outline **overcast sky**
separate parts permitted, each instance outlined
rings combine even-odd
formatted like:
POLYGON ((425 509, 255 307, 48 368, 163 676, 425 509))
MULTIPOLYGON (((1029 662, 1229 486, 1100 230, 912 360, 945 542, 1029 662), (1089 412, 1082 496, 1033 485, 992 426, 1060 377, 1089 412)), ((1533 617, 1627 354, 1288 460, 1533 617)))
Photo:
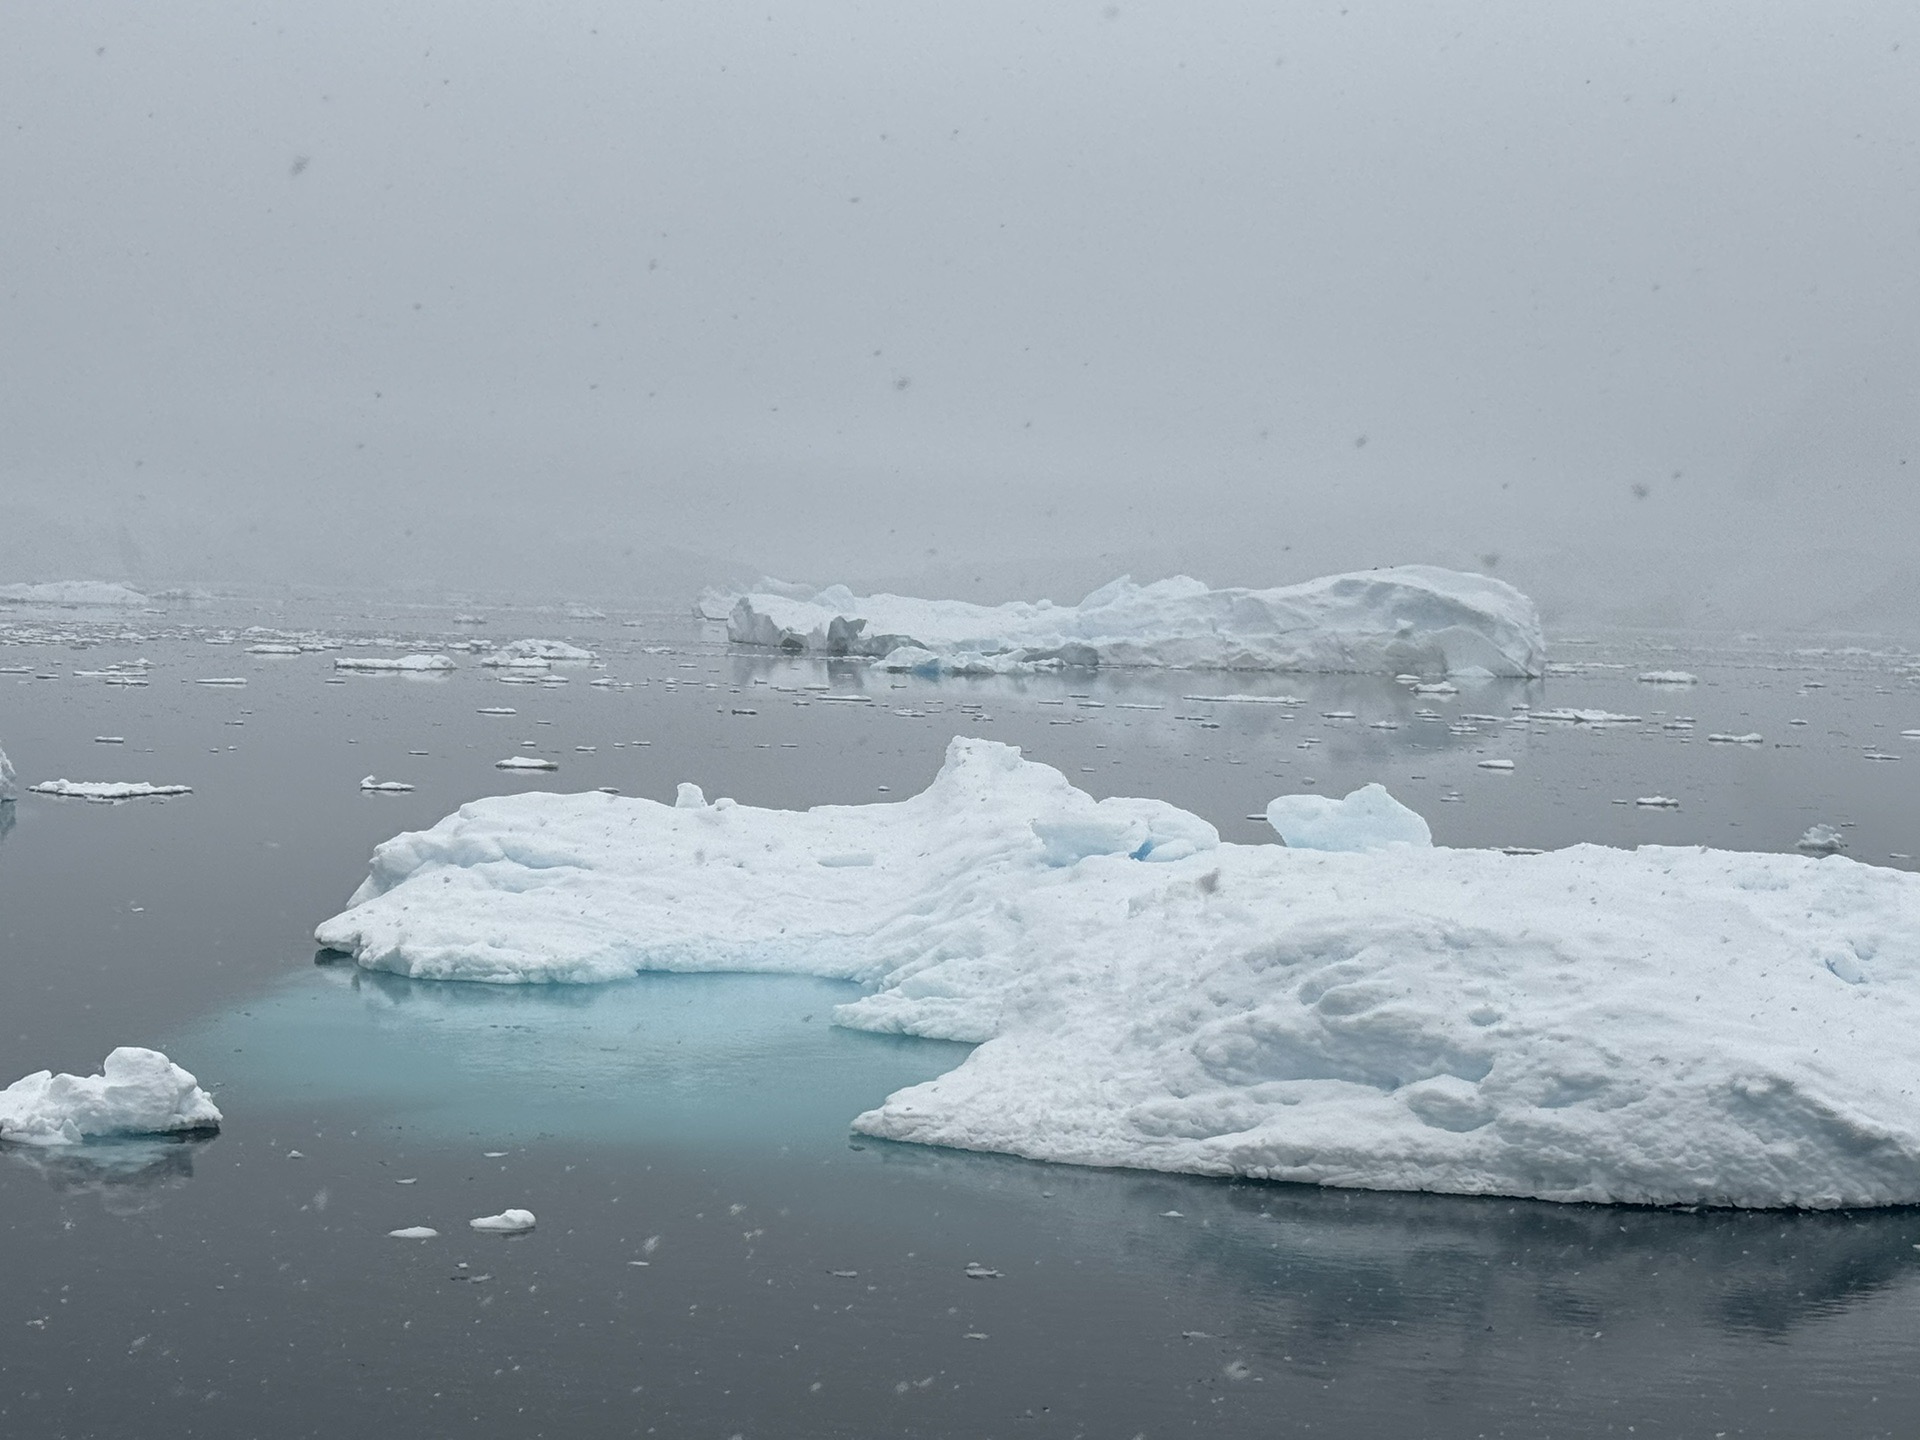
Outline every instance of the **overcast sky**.
POLYGON ((1552 570, 1569 554, 1644 555, 1656 569, 1701 546, 1897 557, 1914 546, 1920 441, 1920 30, 1912 4, 1600 3, 760 4, 107 4, 0 11, 0 577, 71 563, 146 573, 320 572, 469 584, 532 565, 536 578, 670 545, 776 574, 1070 591, 1123 564, 1189 568, 1211 579, 1271 584, 1326 567, 1496 555, 1509 572, 1552 570))

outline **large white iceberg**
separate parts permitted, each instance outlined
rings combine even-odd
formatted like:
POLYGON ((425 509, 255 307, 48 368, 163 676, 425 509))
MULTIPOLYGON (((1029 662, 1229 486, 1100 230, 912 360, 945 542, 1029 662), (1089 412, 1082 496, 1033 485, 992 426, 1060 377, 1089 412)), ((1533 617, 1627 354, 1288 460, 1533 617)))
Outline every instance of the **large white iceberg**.
POLYGON ((0 586, 0 603, 67 606, 143 607, 152 603, 148 596, 123 583, 92 581, 63 581, 0 586))
POLYGON ((193 1076, 157 1050, 120 1046, 106 1057, 101 1075, 85 1076, 38 1071, 0 1091, 0 1141, 42 1146, 79 1144, 87 1138, 200 1131, 218 1128, 223 1116, 193 1076))
POLYGON ((1363 1187, 1649 1203, 1829 1207, 1920 1203, 1920 877, 1843 860, 1663 847, 1627 851, 1588 846, 1529 856, 1403 844, 1336 852, 1219 842, 1207 822, 1159 801, 1093 798, 1003 744, 957 739, 930 789, 901 803, 785 810, 537 793, 472 802, 431 829, 386 841, 349 909, 318 927, 317 939, 368 966, 420 977, 504 982, 608 980, 643 969, 796 971, 861 980, 872 988, 835 1017, 853 1027, 982 1043, 944 1078, 898 1092, 853 1123, 874 1136, 1075 1162, 1363 1187))
POLYGON ((1274 589, 1213 589, 1184 575, 1141 586, 1124 577, 1092 593, 1077 605, 1017 602, 996 606, 888 595, 856 596, 842 585, 804 599, 761 592, 738 597, 727 619, 732 641, 792 652, 872 657, 895 669, 968 673, 1078 665, 1154 666, 1181 669, 1272 670, 1438 675, 1534 676, 1543 672, 1545 651, 1538 616, 1530 600, 1510 585, 1487 577, 1425 566, 1407 566, 1338 575, 1274 589))

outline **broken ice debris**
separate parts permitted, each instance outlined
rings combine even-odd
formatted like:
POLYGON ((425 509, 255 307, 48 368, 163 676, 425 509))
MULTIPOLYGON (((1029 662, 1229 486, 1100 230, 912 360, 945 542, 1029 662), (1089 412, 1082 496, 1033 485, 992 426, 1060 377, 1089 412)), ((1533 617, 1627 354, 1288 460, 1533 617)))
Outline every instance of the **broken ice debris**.
POLYGON ((80 1076, 40 1071, 25 1077, 0 1092, 0 1141, 41 1146, 78 1144, 88 1138, 217 1130, 223 1116, 193 1076, 156 1050, 121 1046, 107 1056, 100 1075, 80 1076))
POLYGON ((479 1217, 469 1221, 471 1229, 482 1232, 503 1234, 520 1233, 534 1229, 536 1223, 534 1214, 526 1209, 511 1208, 495 1215, 479 1217))
POLYGON ((1634 803, 1641 807, 1676 809, 1680 807, 1680 801, 1676 798, 1660 795, 1652 795, 1637 798, 1634 803))
POLYGON ((557 762, 543 758, 516 755, 496 762, 494 767, 506 770, 535 771, 556 771, 559 767, 557 762))
POLYGON ((400 793, 413 791, 416 787, 410 783, 394 781, 381 781, 371 774, 362 779, 359 788, 366 792, 400 793))
POLYGON ((1754 745, 1763 744, 1763 736, 1755 731, 1748 733, 1710 733, 1706 739, 1711 743, 1754 745))
POLYGON ((1636 678, 1638 682, 1647 684, 1684 686, 1698 684, 1698 677, 1690 672, 1674 670, 1641 672, 1636 678))

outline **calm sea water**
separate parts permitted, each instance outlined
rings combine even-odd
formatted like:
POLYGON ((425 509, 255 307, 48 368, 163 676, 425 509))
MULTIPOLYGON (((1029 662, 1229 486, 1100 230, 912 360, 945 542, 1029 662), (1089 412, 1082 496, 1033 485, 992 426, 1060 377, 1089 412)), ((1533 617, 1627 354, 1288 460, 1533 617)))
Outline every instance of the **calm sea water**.
POLYGON ((1841 824, 1855 858, 1909 868, 1920 847, 1920 675, 1910 654, 1635 636, 1557 637, 1550 678, 1421 696, 1381 679, 1126 674, 935 682, 729 652, 719 628, 671 615, 578 620, 557 611, 486 611, 490 639, 567 636, 604 656, 560 685, 511 684, 468 663, 447 679, 333 675, 332 654, 248 655, 248 624, 431 650, 473 633, 444 612, 312 605, 104 617, 73 613, 0 614, 0 733, 23 777, 189 783, 192 796, 111 806, 25 796, 0 828, 0 1082, 41 1066, 87 1071, 116 1043, 158 1045, 216 1089, 229 1123, 214 1141, 0 1152, 0 1435, 51 1436, 439 1435, 994 1436, 1345 1433, 1422 1436, 1907 1434, 1920 1407, 1920 1213, 1695 1214, 1322 1190, 1061 1167, 850 1139, 845 1122, 891 1090, 950 1069, 965 1047, 835 1030, 825 1016, 849 987, 784 977, 656 976, 600 988, 423 985, 316 961, 311 926, 343 905, 376 842, 486 793, 605 785, 666 799, 681 779, 750 803, 787 806, 896 797, 925 786, 954 733, 1009 739, 1095 793, 1158 795, 1209 817, 1230 840, 1271 839, 1250 817, 1283 790, 1341 792, 1376 778, 1428 817, 1440 843, 1548 847, 1586 840, 1788 850, 1810 823, 1841 824), (466 1219, 517 1204, 540 1215, 538 1231, 513 1240, 472 1235, 466 1219), (1604 725, 1514 718, 1560 706, 1638 717, 1604 725), (560 771, 524 779, 492 768, 510 753, 553 757, 560 771), (1702 682, 1680 690, 1635 683, 1638 671, 1683 668, 1702 682), (86 676, 146 658, 144 687, 86 676), (360 794, 365 774, 415 783, 405 795, 360 794), (405 1225, 437 1227, 435 1241, 388 1239, 405 1225), (1188 696, 1295 696, 1297 706, 1188 696))

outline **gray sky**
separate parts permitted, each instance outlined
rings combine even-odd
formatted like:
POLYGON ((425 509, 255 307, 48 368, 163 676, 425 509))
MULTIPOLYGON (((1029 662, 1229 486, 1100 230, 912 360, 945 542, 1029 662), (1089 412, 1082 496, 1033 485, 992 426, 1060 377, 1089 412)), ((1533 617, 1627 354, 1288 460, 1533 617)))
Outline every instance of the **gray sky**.
POLYGON ((1569 614, 1600 613, 1624 589, 1655 619, 1713 581, 1721 608, 1780 591, 1780 556, 1810 545, 1809 592, 1897 584, 1920 521, 1920 27, 1910 4, 1803 3, 855 4, 121 4, 7 6, 0 30, 0 580, 71 574, 642 589, 667 546, 758 571, 976 593, 1072 593, 1123 567, 1273 584, 1331 567, 1483 557, 1569 614))

